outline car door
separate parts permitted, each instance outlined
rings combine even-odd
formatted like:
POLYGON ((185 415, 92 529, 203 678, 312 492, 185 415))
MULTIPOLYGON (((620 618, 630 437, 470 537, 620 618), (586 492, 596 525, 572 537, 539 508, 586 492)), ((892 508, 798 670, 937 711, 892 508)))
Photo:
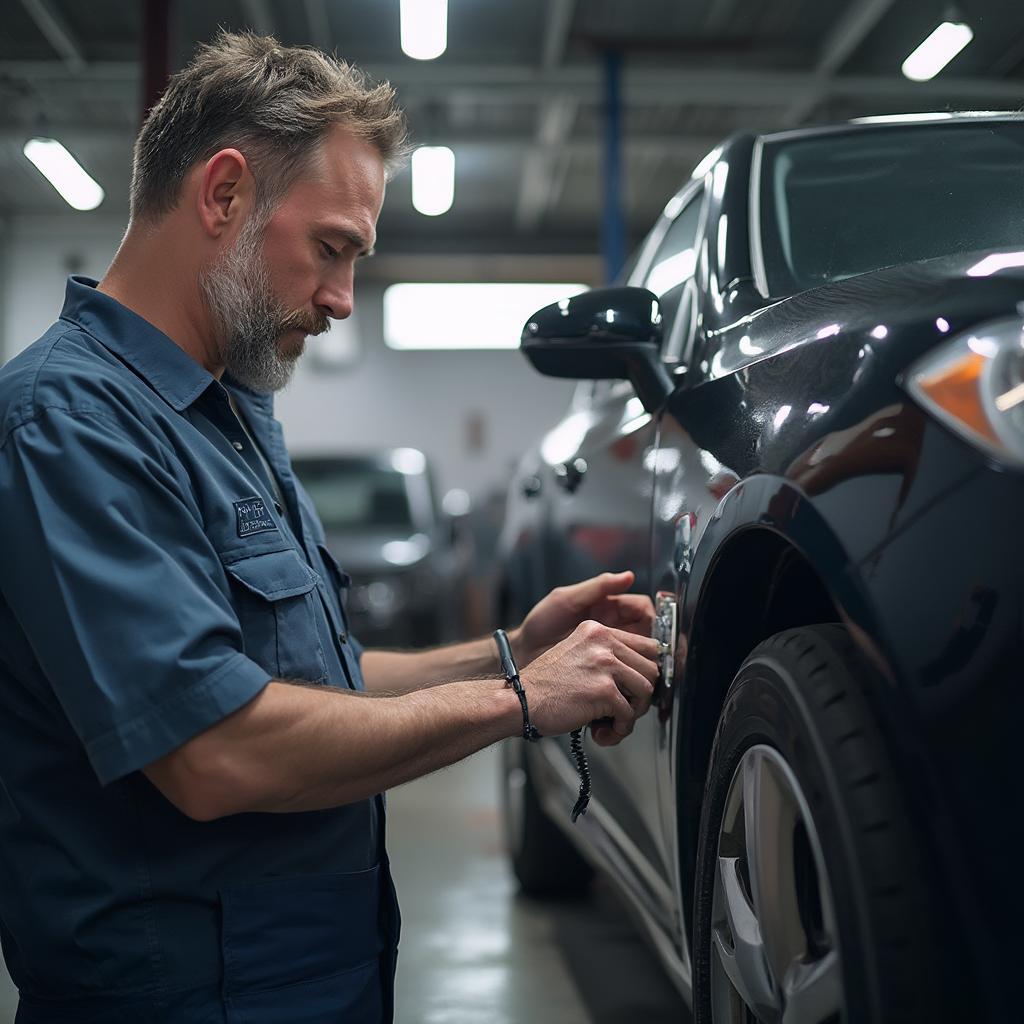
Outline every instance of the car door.
MULTIPOLYGON (((589 414, 578 419, 574 432, 563 427, 546 438, 542 451, 554 474, 550 514, 552 544, 548 559, 557 583, 576 581, 602 571, 633 569, 637 576, 635 591, 650 594, 650 529, 656 461, 655 424, 628 382, 597 382, 589 414)), ((658 747, 662 733, 653 713, 639 720, 631 738, 611 749, 588 744, 594 791, 595 819, 622 856, 630 862, 630 872, 651 912, 664 922, 673 911, 669 880, 673 875, 666 853, 657 798, 658 747)), ((678 367, 693 329, 693 288, 703 207, 703 190, 697 185, 687 191, 675 217, 658 226, 649 258, 640 262, 630 283, 647 287, 657 294, 662 303, 664 356, 669 364, 678 367)))

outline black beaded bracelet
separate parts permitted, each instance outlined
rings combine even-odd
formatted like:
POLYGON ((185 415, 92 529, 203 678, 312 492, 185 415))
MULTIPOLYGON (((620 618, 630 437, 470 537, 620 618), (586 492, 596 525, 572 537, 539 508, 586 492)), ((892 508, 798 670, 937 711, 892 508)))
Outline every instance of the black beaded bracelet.
POLYGON ((521 681, 506 632, 499 628, 492 633, 498 649, 501 667, 506 679, 506 687, 511 687, 517 696, 521 706, 523 718, 523 738, 529 741, 538 741, 542 736, 530 721, 525 690, 521 681))

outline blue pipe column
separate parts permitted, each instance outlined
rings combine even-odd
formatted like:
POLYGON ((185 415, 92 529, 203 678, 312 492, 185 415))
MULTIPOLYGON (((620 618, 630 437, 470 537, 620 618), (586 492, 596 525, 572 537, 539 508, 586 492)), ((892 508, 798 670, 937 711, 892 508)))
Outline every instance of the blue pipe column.
POLYGON ((621 55, 619 51, 607 50, 604 55, 605 103, 604 162, 604 192, 602 234, 602 248, 604 259, 606 281, 611 283, 622 267, 625 259, 625 229, 622 204, 621 143, 621 95, 620 88, 621 66, 621 55))

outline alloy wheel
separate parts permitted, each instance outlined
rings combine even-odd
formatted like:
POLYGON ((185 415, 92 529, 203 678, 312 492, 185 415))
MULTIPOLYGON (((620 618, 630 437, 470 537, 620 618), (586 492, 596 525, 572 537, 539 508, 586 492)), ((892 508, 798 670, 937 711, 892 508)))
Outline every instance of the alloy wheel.
POLYGON ((711 994, 712 1019, 717 1024, 839 1024, 844 1018, 843 976, 833 900, 817 831, 801 788, 790 766, 775 748, 759 743, 745 751, 733 775, 720 826, 712 905, 711 994))

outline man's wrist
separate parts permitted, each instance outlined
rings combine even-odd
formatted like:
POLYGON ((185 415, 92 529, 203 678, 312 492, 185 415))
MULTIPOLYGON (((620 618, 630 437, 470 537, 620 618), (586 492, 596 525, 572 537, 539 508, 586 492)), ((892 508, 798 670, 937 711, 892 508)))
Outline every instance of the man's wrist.
POLYGON ((506 679, 505 685, 513 690, 520 704, 522 716, 522 735, 525 740, 535 741, 541 738, 540 733, 530 720, 528 700, 521 678, 518 664, 507 633, 504 629, 500 628, 494 631, 493 636, 499 652, 499 662, 506 679))
MULTIPOLYGON (((518 698, 512 689, 506 686, 503 681, 490 692, 494 703, 495 714, 500 724, 502 738, 523 738, 523 727, 521 707, 518 698)), ((493 686, 494 680, 490 680, 493 686)))

